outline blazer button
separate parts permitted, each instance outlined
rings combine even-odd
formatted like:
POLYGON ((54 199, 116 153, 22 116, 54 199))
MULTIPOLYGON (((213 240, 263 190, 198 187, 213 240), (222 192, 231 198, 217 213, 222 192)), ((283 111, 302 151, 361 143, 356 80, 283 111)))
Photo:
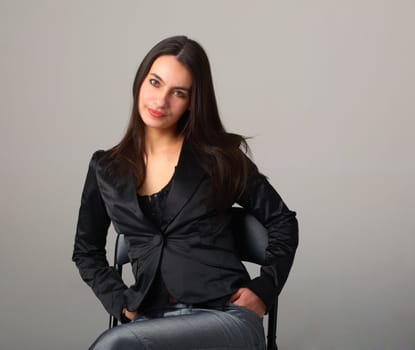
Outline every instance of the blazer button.
POLYGON ((164 239, 162 235, 155 235, 153 239, 153 242, 158 245, 164 243, 164 239))

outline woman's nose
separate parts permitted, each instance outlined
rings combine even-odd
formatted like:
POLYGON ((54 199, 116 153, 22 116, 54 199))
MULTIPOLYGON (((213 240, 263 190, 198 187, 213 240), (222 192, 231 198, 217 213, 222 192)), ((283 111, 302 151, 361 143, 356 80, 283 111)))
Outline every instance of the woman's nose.
POLYGON ((168 92, 166 91, 159 90, 157 94, 156 99, 155 97, 157 107, 162 108, 160 107, 165 107, 168 103, 168 92))

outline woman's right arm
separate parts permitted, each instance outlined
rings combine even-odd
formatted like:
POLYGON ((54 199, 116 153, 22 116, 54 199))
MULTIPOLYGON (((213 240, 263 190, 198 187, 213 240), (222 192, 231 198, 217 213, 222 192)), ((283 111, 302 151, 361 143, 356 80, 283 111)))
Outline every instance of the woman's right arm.
POLYGON ((96 176, 96 165, 98 160, 102 155, 104 151, 96 151, 92 157, 90 163, 82 195, 72 259, 76 264, 80 272, 81 277, 92 289, 107 311, 118 319, 123 320, 122 313, 124 301, 123 295, 127 287, 115 269, 109 266, 106 256, 105 244, 110 220, 98 187, 96 176))

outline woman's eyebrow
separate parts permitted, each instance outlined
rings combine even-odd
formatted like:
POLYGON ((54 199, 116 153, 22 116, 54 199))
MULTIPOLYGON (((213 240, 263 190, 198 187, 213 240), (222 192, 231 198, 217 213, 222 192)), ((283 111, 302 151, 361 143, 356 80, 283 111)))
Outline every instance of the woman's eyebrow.
MULTIPOLYGON (((155 73, 150 73, 150 75, 161 81, 161 82, 165 84, 164 80, 158 75, 155 73)), ((178 89, 188 91, 190 91, 190 88, 188 87, 175 86, 177 87, 173 87, 173 89, 178 89)))

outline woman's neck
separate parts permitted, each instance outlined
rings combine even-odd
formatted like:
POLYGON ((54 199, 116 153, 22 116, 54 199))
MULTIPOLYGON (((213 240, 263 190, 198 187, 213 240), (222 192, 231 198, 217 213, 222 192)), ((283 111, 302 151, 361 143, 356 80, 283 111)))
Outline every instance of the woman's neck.
POLYGON ((178 147, 180 148, 183 141, 183 135, 178 134, 174 131, 169 131, 157 130, 148 128, 145 132, 145 151, 147 155, 155 155, 159 153, 165 153, 166 151, 170 151, 178 147))

